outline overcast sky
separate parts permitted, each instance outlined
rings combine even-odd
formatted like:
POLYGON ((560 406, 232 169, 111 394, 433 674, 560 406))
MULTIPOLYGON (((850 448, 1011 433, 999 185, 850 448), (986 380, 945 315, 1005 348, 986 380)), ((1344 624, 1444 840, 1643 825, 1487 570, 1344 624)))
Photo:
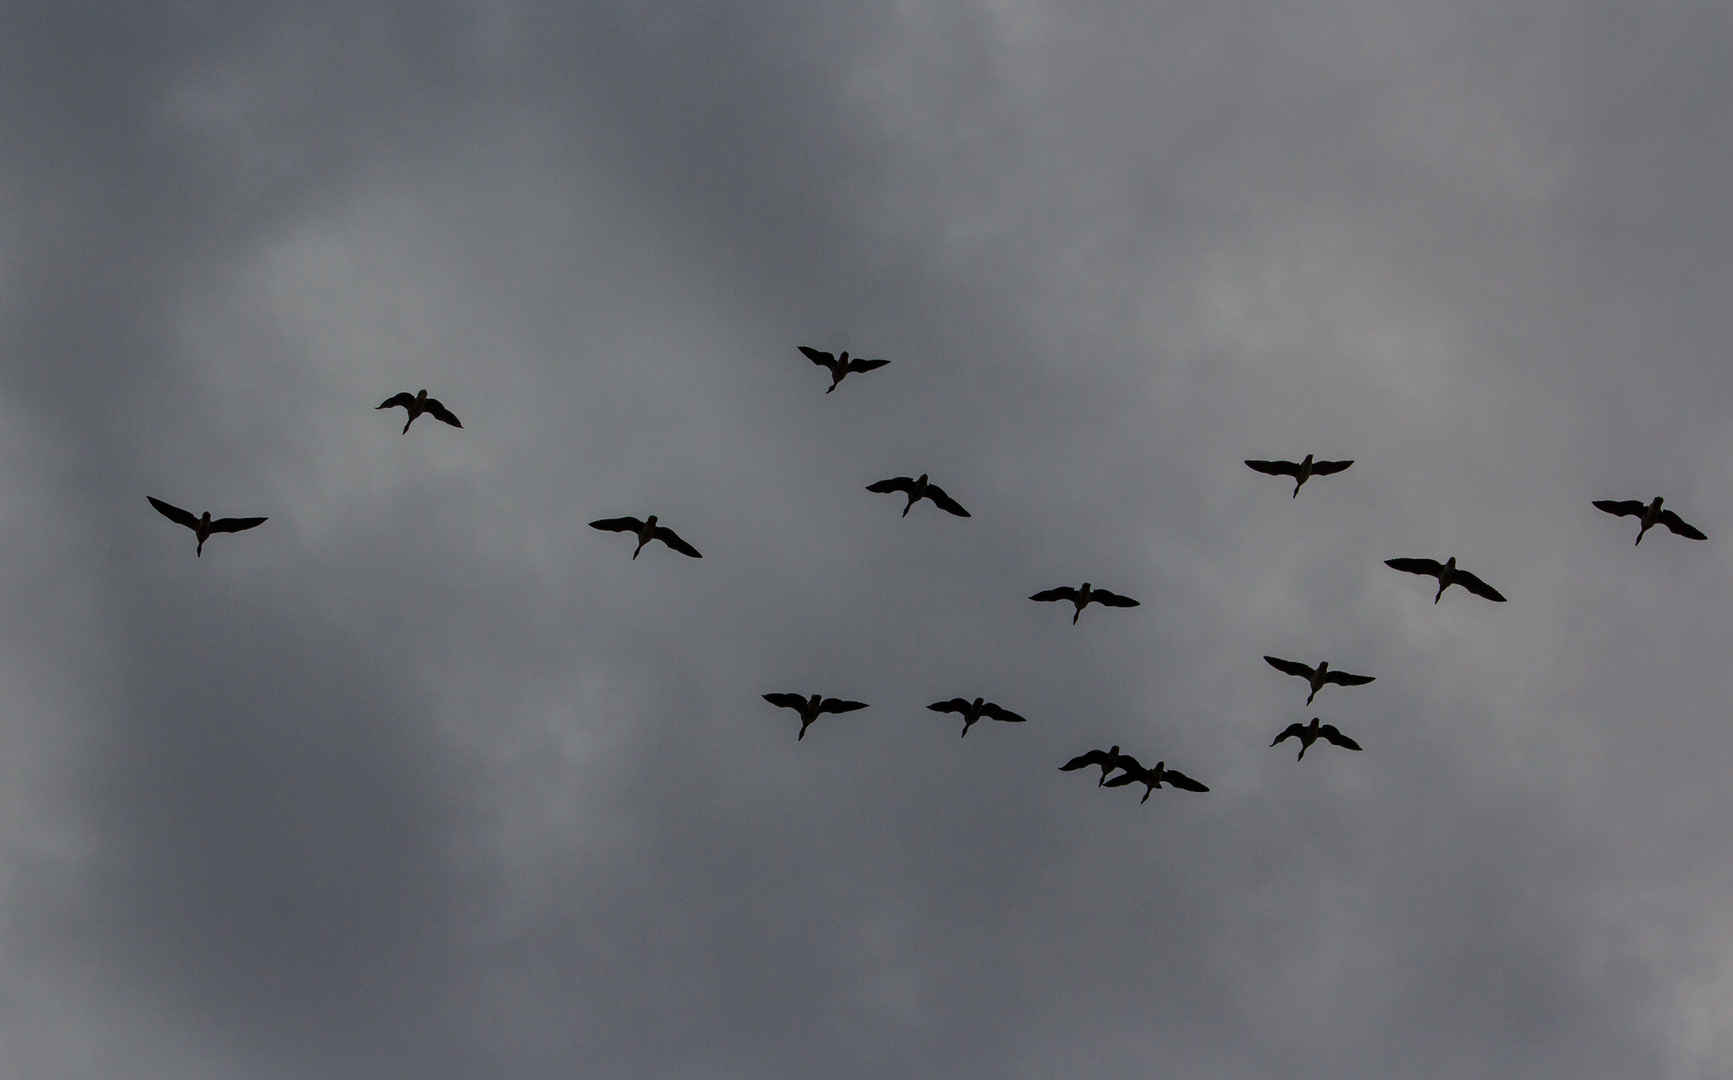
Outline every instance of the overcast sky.
POLYGON ((1733 1074, 1733 783, 1733 9, 1718 3, 1132 2, 216 4, 0 3, 0 1075, 54 1080, 708 1078, 1721 1078, 1733 1074), (1203 780, 1209 794, 1103 788, 1058 764, 1110 743, 1203 780), (1510 598, 1502 606, 1385 568, 1387 557, 1456 558, 1510 598), (1596 512, 1590 500, 1660 496, 1710 537, 1699 544, 1596 512), (655 513, 702 551, 702 561, 586 528, 590 519, 655 513), (144 498, 269 522, 204 548, 144 498), (1300 492, 1241 463, 1310 454, 1357 464, 1300 492), (966 520, 863 488, 924 471, 974 514, 966 520), (1377 676, 1317 695, 1263 663, 1266 652, 1377 676), (1143 601, 1130 611, 1029 603, 1030 592, 1086 580, 1143 601), (797 344, 893 360, 830 393, 797 344), (809 729, 759 696, 781 690, 869 701, 809 729), (1030 720, 971 729, 925 704, 984 695, 1030 720), (463 419, 462 431, 372 406, 424 386, 463 419), (1269 741, 1315 715, 1361 741, 1360 753, 1269 741))

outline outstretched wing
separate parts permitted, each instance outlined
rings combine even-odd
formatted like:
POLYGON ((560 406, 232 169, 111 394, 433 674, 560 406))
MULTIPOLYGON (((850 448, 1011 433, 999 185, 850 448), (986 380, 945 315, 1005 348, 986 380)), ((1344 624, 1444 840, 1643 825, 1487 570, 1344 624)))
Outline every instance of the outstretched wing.
POLYGON ((1321 726, 1319 730, 1319 735, 1336 746, 1355 751, 1359 751, 1363 748, 1352 739, 1342 733, 1335 726, 1326 724, 1321 726))
POLYGON ((1386 560, 1386 565, 1403 572, 1420 575, 1438 576, 1443 569, 1443 564, 1431 559, 1400 558, 1386 560))
POLYGON ((1297 463, 1289 461, 1248 460, 1244 464, 1256 471, 1271 475, 1284 475, 1297 477, 1299 473, 1299 467, 1297 463))
POLYGON ((403 407, 409 410, 414 405, 416 400, 415 396, 407 392, 401 392, 384 401, 383 403, 376 407, 376 411, 393 407, 403 407))
POLYGON ((961 698, 954 698, 947 701, 931 703, 927 708, 936 712, 966 714, 971 702, 961 698))
POLYGON ((1505 602, 1506 598, 1496 590, 1471 573, 1458 569, 1452 579, 1454 583, 1459 584, 1470 592, 1495 602, 1505 602))
POLYGON ((834 354, 813 349, 804 345, 798 347, 801 352, 817 365, 833 368, 836 362, 836 358, 834 354))
POLYGON ((867 490, 877 493, 887 493, 897 491, 912 492, 915 482, 913 477, 902 476, 883 480, 867 486, 867 490))
POLYGON ((147 495, 147 499, 156 510, 170 520, 185 527, 197 530, 199 519, 187 511, 147 495))
POLYGON ((1617 516, 1634 516, 1641 517, 1646 508, 1643 503, 1633 500, 1622 501, 1608 500, 1594 500, 1593 505, 1604 512, 1617 516))
POLYGON ((1042 602, 1067 601, 1075 601, 1079 591, 1072 587, 1066 586, 1042 591, 1032 595, 1029 599, 1042 602))
POLYGON ((1359 675, 1334 670, 1326 673, 1324 682, 1345 686, 1352 686, 1363 685, 1375 681, 1375 677, 1359 675))
POLYGON ((794 709, 800 711, 808 699, 803 695, 792 693, 768 693, 761 695, 765 700, 778 707, 794 709))
POLYGON ((887 359, 867 359, 855 358, 850 360, 847 369, 851 372, 867 372, 888 365, 891 361, 887 359))
POLYGON ((985 703, 982 710, 982 715, 998 721, 1009 722, 1026 722, 1026 718, 992 703, 985 703))
POLYGON ((953 515, 963 517, 971 517, 970 513, 939 487, 929 482, 926 493, 927 498, 934 502, 939 508, 953 515))
POLYGON ((652 538, 661 541, 667 546, 678 552, 693 558, 703 558, 697 549, 681 538, 672 530, 666 527, 658 525, 653 531, 652 538))
POLYGON ((214 519, 209 530, 213 533, 223 532, 228 533, 235 533, 256 527, 269 519, 265 517, 252 517, 248 518, 228 518, 214 519))
POLYGON ((1122 766, 1127 770, 1119 775, 1106 780, 1102 786, 1111 787, 1123 786, 1142 781, 1150 772, 1134 762, 1130 765, 1125 765, 1122 760, 1122 766))
POLYGON ((832 698, 826 698, 821 703, 818 710, 819 713, 845 713, 867 708, 868 703, 832 698))
POLYGON ((1106 768, 1114 767, 1114 761, 1107 752, 1099 749, 1094 749, 1082 755, 1075 757, 1060 767, 1060 771, 1072 771, 1095 765, 1100 765, 1106 768))
POLYGON ((1278 735, 1271 743, 1272 747, 1289 738, 1303 738, 1306 731, 1306 726, 1296 722, 1291 724, 1278 735))
POLYGON ((1200 782, 1174 770, 1163 769, 1163 780, 1174 787, 1194 792, 1209 792, 1209 788, 1200 782))
POLYGON ((1141 606, 1139 602, 1131 598, 1102 589, 1091 589, 1091 600, 1104 606, 1125 608, 1141 606))
POLYGON ((1312 471, 1314 475, 1329 475, 1343 471, 1355 463, 1352 459, 1347 461, 1314 461, 1312 471))
POLYGON ((1315 668, 1296 662, 1266 655, 1264 658, 1266 662, 1279 671, 1294 676, 1310 679, 1314 672, 1315 668))
POLYGON ((436 399, 428 398, 425 404, 427 413, 437 419, 451 426, 462 428, 460 420, 436 399))
POLYGON ((1685 522, 1672 511, 1663 509, 1658 518, 1658 523, 1665 525, 1672 533, 1696 540, 1702 540, 1707 539, 1706 535, 1694 527, 1685 522))
POLYGON ((592 528, 605 531, 626 532, 638 533, 642 530, 644 522, 634 517, 624 517, 611 519, 601 519, 588 523, 592 528))

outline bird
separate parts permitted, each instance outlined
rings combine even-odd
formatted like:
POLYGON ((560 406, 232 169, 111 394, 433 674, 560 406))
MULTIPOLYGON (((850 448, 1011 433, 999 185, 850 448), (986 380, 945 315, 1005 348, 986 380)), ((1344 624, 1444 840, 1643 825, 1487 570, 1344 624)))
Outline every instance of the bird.
POLYGON ((1297 498, 1298 490, 1313 476, 1330 475, 1344 470, 1354 464, 1354 460, 1342 461, 1314 461, 1313 454, 1308 454, 1302 462, 1255 460, 1246 459, 1245 464, 1254 470, 1271 475, 1283 475, 1296 477, 1296 484, 1291 498, 1297 498))
POLYGON ((1059 771, 1073 771, 1093 765, 1101 766, 1102 774, 1098 786, 1104 785, 1110 773, 1125 767, 1124 762, 1129 761, 1135 763, 1135 759, 1120 754, 1118 744, 1105 751, 1095 749, 1071 759, 1064 765, 1059 767, 1059 771))
POLYGON ((1304 753, 1315 742, 1321 738, 1335 745, 1358 752, 1363 748, 1332 725, 1326 724, 1320 725, 1320 719, 1314 716, 1308 726, 1295 722, 1280 733, 1271 743, 1272 747, 1289 738, 1298 738, 1301 742, 1301 748, 1297 760, 1303 759, 1304 753))
POLYGON ((822 713, 844 713, 866 708, 868 703, 834 698, 823 698, 817 693, 808 698, 796 693, 768 693, 762 695, 765 700, 781 708, 795 709, 803 721, 796 741, 803 739, 805 731, 822 713))
POLYGON ((156 510, 171 521, 193 530, 197 538, 196 557, 202 557, 202 545, 213 533, 233 533, 253 528, 265 522, 267 517, 239 518, 222 518, 213 520, 208 510, 199 518, 187 511, 147 495, 147 499, 156 510))
POLYGON ((1456 560, 1454 555, 1442 564, 1430 559, 1401 558, 1386 560, 1386 565, 1403 572, 1437 577, 1440 583, 1435 599, 1435 605, 1450 585, 1460 585, 1470 592, 1496 602, 1506 602, 1506 598, 1496 590, 1471 573, 1457 568, 1456 560))
POLYGON ((886 479, 867 486, 867 490, 877 493, 904 492, 909 496, 902 516, 906 517, 914 504, 925 497, 941 509, 953 515, 961 517, 971 517, 971 514, 935 484, 930 484, 928 474, 923 473, 918 479, 903 476, 886 479))
POLYGON ((636 559, 644 546, 652 540, 659 540, 672 549, 693 558, 703 558, 698 551, 669 528, 657 524, 658 517, 652 514, 647 520, 641 521, 633 516, 611 519, 600 519, 589 523, 590 527, 604 531, 628 532, 637 534, 638 544, 631 558, 636 559))
POLYGON ((1695 540, 1708 539, 1704 533, 1684 521, 1673 511, 1662 509, 1664 499, 1658 495, 1650 504, 1646 505, 1634 500, 1625 501, 1595 500, 1592 505, 1605 512, 1617 516, 1634 516, 1640 519, 1640 527, 1635 544, 1640 544, 1645 532, 1657 524, 1664 525, 1673 533, 1695 540))
POLYGON ((405 391, 395 395, 376 407, 376 411, 394 407, 404 407, 409 415, 402 433, 405 433, 416 418, 425 413, 453 427, 462 428, 462 424, 458 418, 442 405, 439 399, 429 398, 427 390, 423 388, 414 396, 405 391))
POLYGON ((1346 686, 1362 685, 1375 681, 1375 677, 1365 676, 1330 670, 1328 661, 1321 661, 1315 668, 1293 661, 1266 655, 1264 659, 1273 667, 1286 674, 1307 679, 1312 690, 1306 702, 1307 706, 1324 685, 1331 683, 1346 686))
POLYGON ((961 735, 965 737, 969 729, 973 724, 984 718, 1006 722, 1019 723, 1026 722, 1026 718, 990 702, 986 702, 984 698, 978 697, 971 702, 963 698, 954 698, 947 701, 936 702, 927 706, 931 711, 962 714, 965 722, 961 735))
POLYGON ((1102 589, 1096 589, 1086 580, 1080 589, 1064 586, 1039 592, 1029 598, 1034 601, 1045 602, 1068 601, 1075 605, 1073 624, 1077 624, 1082 610, 1091 602, 1113 607, 1140 607, 1139 601, 1102 589))
POLYGON ((800 351, 816 364, 829 369, 833 380, 832 384, 824 393, 831 393, 848 374, 868 372, 887 365, 892 361, 885 359, 875 359, 869 360, 858 358, 851 359, 846 350, 838 357, 830 353, 817 350, 803 345, 798 347, 800 351))
POLYGON ((1121 756, 1127 762, 1124 773, 1105 782, 1105 786, 1119 787, 1142 782, 1146 787, 1146 793, 1140 803, 1146 802, 1150 794, 1164 782, 1174 787, 1195 792, 1208 792, 1210 788, 1178 771, 1165 769, 1165 762, 1159 761, 1153 768, 1145 769, 1132 758, 1121 756))

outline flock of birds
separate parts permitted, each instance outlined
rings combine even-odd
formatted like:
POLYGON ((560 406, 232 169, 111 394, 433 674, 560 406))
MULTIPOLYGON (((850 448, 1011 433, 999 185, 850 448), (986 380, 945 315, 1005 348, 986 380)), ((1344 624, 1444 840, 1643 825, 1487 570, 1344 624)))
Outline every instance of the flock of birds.
MULTIPOLYGON (((1160 761, 1150 768, 1115 745, 1107 750, 1093 749, 1064 763, 1061 772, 1100 767, 1099 787, 1145 785, 1144 803, 1163 784, 1181 790, 1206 793, 1210 788, 1160 761)), ((1386 559, 1386 565, 1406 573, 1437 578, 1436 604, 1452 584, 1495 603, 1507 598, 1474 574, 1458 567, 1454 555, 1442 563, 1424 558, 1386 559)), ((1679 517, 1657 496, 1652 502, 1597 500, 1592 505, 1608 514, 1639 518, 1636 545, 1656 524, 1692 540, 1705 540, 1706 535, 1679 517)), ((594 530, 630 533, 637 539, 633 560, 654 540, 689 558, 703 558, 699 551, 653 515, 641 520, 635 517, 604 518, 589 523, 594 530)), ((166 518, 193 531, 197 540, 196 557, 212 534, 243 532, 265 523, 267 517, 215 518, 207 511, 200 516, 148 495, 149 503, 166 518)), ((917 478, 898 476, 867 485, 869 492, 906 494, 903 517, 923 498, 953 516, 968 518, 970 513, 924 473, 917 478)), ((867 708, 867 703, 814 694, 768 693, 761 696, 770 704, 795 711, 801 720, 797 741, 821 715, 849 713, 867 708)), ((1374 677, 1332 669, 1326 660, 1313 665, 1267 655, 1263 659, 1277 671, 1308 681, 1308 707, 1326 685, 1357 686, 1374 682, 1374 677)), ((1035 593, 1029 599, 1039 602, 1066 602, 1074 605, 1073 626, 1089 604, 1121 608, 1140 607, 1138 600, 1085 583, 1078 588, 1064 586, 1035 593)), ((1353 461, 1317 461, 1310 453, 1301 461, 1246 460, 1246 466, 1263 474, 1294 477, 1293 499, 1311 478, 1343 472, 1353 461)), ((1013 723, 1026 723, 1026 718, 980 696, 971 700, 960 697, 928 704, 927 709, 963 717, 962 737, 982 719, 1013 723)), ((1335 727, 1314 716, 1308 724, 1292 723, 1274 738, 1272 747, 1292 738, 1300 742, 1299 761, 1318 740, 1356 752, 1363 747, 1335 727)), ((463 426, 458 417, 422 388, 418 394, 398 393, 377 406, 378 410, 401 407, 408 413, 403 433, 424 413, 456 429, 463 426)), ((824 393, 832 393, 849 374, 869 372, 890 364, 890 360, 851 358, 799 345, 799 352, 829 371, 833 380, 824 393)))

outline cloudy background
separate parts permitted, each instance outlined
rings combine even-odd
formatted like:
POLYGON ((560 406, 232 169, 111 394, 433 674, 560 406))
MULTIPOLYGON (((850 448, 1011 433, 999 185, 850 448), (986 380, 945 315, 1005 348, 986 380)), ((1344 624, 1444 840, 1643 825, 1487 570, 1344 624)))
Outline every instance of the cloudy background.
POLYGON ((1133 2, 214 4, 0 4, 0 1074, 24 1078, 719 1077, 1723 1077, 1733 1071, 1733 425, 1733 13, 1718 3, 1133 2), (1211 794, 1107 790, 1056 765, 1111 742, 1205 780, 1211 794), (144 498, 271 521, 203 557, 144 498), (1511 598, 1496 606, 1384 568, 1386 557, 1456 557, 1511 598), (1589 500, 1662 496, 1711 537, 1698 545, 1596 513, 1589 500), (701 563, 585 528, 591 518, 657 513, 702 550, 701 563), (975 514, 967 521, 862 490, 881 477, 929 472, 975 514), (1318 695, 1263 665, 1265 652, 1376 674, 1375 684, 1318 695), (807 732, 759 694, 820 691, 873 703, 807 732), (1132 612, 1030 604, 1029 592, 1086 579, 1143 600, 1132 612), (1298 497, 1242 458, 1354 457, 1298 497), (894 360, 830 394, 797 343, 894 360), (1321 714, 1367 751, 1268 749, 1277 730, 1321 714), (971 731, 922 705, 985 694, 1031 719, 971 731), (462 432, 371 406, 423 385, 465 419, 462 432))

